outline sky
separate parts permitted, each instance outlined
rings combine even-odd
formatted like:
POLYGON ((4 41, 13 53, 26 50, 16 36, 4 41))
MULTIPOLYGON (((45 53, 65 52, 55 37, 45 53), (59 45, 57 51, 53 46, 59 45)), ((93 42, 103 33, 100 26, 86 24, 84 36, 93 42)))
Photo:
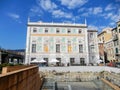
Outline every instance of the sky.
POLYGON ((99 31, 97 32, 101 32, 102 29, 108 27, 112 27, 112 28, 116 27, 116 23, 120 18, 120 0, 0 0, 0 46, 1 48, 10 49, 25 49, 26 45, 26 39, 27 25, 28 17, 29 17, 31 22, 35 22, 40 21, 44 22, 69 23, 85 23, 85 19, 86 19, 88 27, 88 29, 94 29, 99 31))

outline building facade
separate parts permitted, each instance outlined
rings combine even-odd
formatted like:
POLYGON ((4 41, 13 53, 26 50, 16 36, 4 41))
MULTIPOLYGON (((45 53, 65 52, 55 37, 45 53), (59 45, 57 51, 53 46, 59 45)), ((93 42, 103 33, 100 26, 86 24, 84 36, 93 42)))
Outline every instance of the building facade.
POLYGON ((109 61, 114 59, 114 55, 113 53, 114 53, 113 49, 114 45, 113 47, 112 36, 112 30, 111 32, 112 28, 104 28, 101 33, 98 34, 98 38, 99 50, 100 59, 104 61, 102 62, 106 62, 107 64, 108 60, 109 60, 109 61), (109 55, 113 54, 112 56, 109 55))
POLYGON ((112 37, 114 38, 112 38, 114 45, 114 50, 115 60, 116 60, 120 61, 120 21, 118 21, 117 24, 116 28, 113 28, 112 31, 112 37))
POLYGON ((97 62, 98 59, 99 61, 99 52, 98 45, 97 32, 96 30, 88 30, 88 43, 89 57, 89 63, 96 64, 97 62))
MULTIPOLYGON (((53 59, 55 59, 59 60, 59 61, 58 65, 62 65, 62 64, 66 65, 67 64, 72 65, 77 64, 84 65, 88 65, 90 62, 89 53, 90 55, 88 48, 88 36, 87 25, 85 24, 74 24, 56 23, 52 23, 34 22, 28 22, 27 31, 26 51, 26 57, 25 62, 26 64, 30 64, 30 62, 34 59, 42 59, 46 60, 47 64, 53 59)), ((98 60, 98 57, 94 59, 98 60)))
POLYGON ((111 39, 104 44, 105 50, 107 53, 107 60, 109 60, 110 61, 115 59, 114 48, 114 44, 112 39, 111 39))

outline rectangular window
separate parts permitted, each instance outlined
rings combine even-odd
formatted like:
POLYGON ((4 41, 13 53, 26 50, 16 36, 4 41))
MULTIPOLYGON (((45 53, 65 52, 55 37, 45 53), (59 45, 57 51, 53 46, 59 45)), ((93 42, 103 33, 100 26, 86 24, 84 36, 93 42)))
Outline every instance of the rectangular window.
POLYGON ((37 32, 37 28, 33 28, 33 31, 34 33, 37 32))
POLYGON ((71 65, 75 63, 75 58, 70 58, 70 63, 71 65))
POLYGON ((68 45, 68 51, 69 53, 72 52, 72 48, 71 45, 68 45))
POLYGON ((32 53, 36 53, 36 44, 32 44, 32 53))
POLYGON ((119 28, 119 32, 120 34, 120 30, 119 28))
POLYGON ((71 33, 71 30, 69 29, 66 31, 69 33, 71 33))
POLYGON ((78 31, 79 34, 82 32, 80 28, 78 31))
POLYGON ((90 33, 90 38, 93 38, 93 33, 90 33))
POLYGON ((60 44, 56 44, 56 52, 59 53, 60 53, 60 44))
POLYGON ((83 53, 83 45, 80 44, 79 47, 79 53, 83 53))
POLYGON ((85 65, 85 59, 84 58, 80 58, 80 63, 81 65, 85 65))
POLYGON ((56 30, 56 33, 59 33, 60 31, 58 27, 56 30))
POLYGON ((37 58, 33 57, 32 56, 31 61, 32 61, 37 58))
POLYGON ((45 28, 45 33, 48 33, 48 28, 45 28))
POLYGON ((91 52, 95 52, 95 48, 94 45, 92 45, 90 46, 91 52))
POLYGON ((47 67, 48 65, 48 58, 43 58, 43 60, 47 61, 45 63, 47 67))
POLYGON ((118 53, 118 48, 116 48, 116 53, 118 53))
POLYGON ((44 47, 44 51, 47 52, 48 52, 49 48, 48 50, 48 45, 45 44, 44 47))

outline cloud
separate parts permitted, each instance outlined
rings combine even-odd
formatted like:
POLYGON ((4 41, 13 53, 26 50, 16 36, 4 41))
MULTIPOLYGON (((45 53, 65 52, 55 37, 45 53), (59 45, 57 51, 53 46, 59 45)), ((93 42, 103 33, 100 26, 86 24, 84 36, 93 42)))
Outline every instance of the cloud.
POLYGON ((84 4, 88 2, 88 0, 60 0, 62 5, 67 6, 67 8, 72 9, 83 6, 84 4))
POLYGON ((8 13, 8 16, 12 18, 13 19, 19 19, 21 17, 17 14, 13 13, 8 13))
MULTIPOLYGON (((89 8, 84 8, 84 12, 82 12, 81 16, 85 16, 86 17, 92 15, 100 15, 103 11, 102 7, 92 7, 94 8, 91 7, 89 8)), ((80 8, 79 12, 81 10, 80 8)))
POLYGON ((33 6, 30 10, 29 15, 32 16, 39 16, 43 15, 43 12, 39 6, 33 6))
POLYGON ((20 16, 18 14, 14 13, 7 13, 8 16, 14 20, 19 23, 22 23, 20 19, 20 16))
POLYGON ((88 29, 91 30, 98 30, 98 27, 97 27, 93 25, 88 25, 88 29))
POLYGON ((61 10, 54 10, 52 13, 52 15, 56 18, 72 18, 72 14, 70 13, 65 12, 61 10))
POLYGON ((120 18, 120 13, 119 15, 120 10, 118 10, 118 13, 113 14, 115 13, 111 12, 104 14, 104 18, 107 19, 109 19, 115 22, 119 20, 120 18))
POLYGON ((52 0, 38 0, 38 4, 43 8, 41 9, 48 10, 53 10, 57 8, 57 5, 53 2, 50 1, 52 0))
POLYGON ((100 7, 96 7, 94 8, 93 9, 93 14, 98 14, 102 12, 102 8, 100 7))
POLYGON ((115 9, 114 5, 113 7, 112 4, 108 4, 105 9, 105 11, 109 11, 115 9))
POLYGON ((100 31, 106 27, 107 26, 98 26, 92 25, 88 25, 88 30, 96 30, 100 31))
POLYGON ((111 26, 115 26, 117 24, 114 22, 110 22, 109 25, 111 26))

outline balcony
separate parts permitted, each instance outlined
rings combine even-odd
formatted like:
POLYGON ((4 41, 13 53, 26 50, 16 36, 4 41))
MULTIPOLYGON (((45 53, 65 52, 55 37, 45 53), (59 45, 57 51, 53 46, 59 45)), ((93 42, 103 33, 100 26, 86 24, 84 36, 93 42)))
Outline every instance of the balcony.
POLYGON ((118 36, 116 35, 113 36, 113 41, 118 40, 118 36))

